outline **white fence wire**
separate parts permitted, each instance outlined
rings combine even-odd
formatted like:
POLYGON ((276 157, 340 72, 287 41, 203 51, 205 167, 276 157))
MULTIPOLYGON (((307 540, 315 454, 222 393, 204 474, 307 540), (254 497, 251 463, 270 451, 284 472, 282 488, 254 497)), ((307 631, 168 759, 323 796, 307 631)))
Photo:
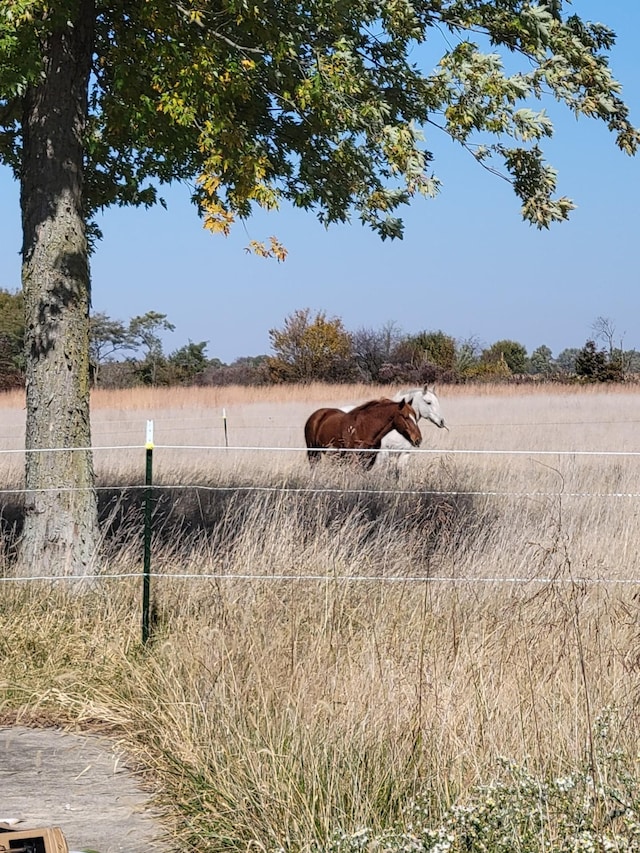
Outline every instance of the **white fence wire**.
MULTIPOLYGON (((494 585, 569 586, 578 588, 592 586, 632 586, 640 584, 640 579, 632 578, 613 579, 605 578, 531 577, 466 577, 421 575, 417 576, 351 575, 321 574, 303 574, 297 575, 271 574, 185 573, 153 572, 148 573, 148 577, 166 580, 173 580, 283 582, 317 582, 325 584, 348 583, 429 584, 443 584, 459 586, 470 585, 494 585)), ((78 582, 132 579, 140 580, 141 572, 108 574, 52 576, 48 575, 21 577, 0 578, 0 582, 15 583, 34 581, 43 582, 78 582)))

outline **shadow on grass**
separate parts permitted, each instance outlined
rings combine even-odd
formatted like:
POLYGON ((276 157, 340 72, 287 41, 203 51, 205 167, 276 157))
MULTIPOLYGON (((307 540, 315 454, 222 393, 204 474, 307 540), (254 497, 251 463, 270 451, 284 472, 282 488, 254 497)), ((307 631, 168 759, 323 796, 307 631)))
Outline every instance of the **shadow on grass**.
MULTIPOLYGON (((256 485, 240 476, 188 486, 177 486, 157 481, 151 491, 151 518, 154 547, 170 547, 173 553, 188 554, 196 542, 213 541, 229 555, 253 534, 259 543, 276 527, 294 529, 300 548, 311 547, 315 541, 341 537, 348 527, 347 556, 357 557, 359 552, 375 546, 377 540, 406 542, 408 558, 424 560, 441 548, 454 542, 461 547, 492 522, 485 504, 450 481, 446 491, 432 491, 424 487, 394 488, 371 479, 347 486, 328 481, 317 482, 304 475, 294 475, 256 485)), ((146 487, 132 487, 130 480, 98 484, 98 511, 106 551, 112 555, 138 541, 142 542, 144 532, 146 487)), ((8 496, 0 510, 0 522, 5 554, 10 564, 24 523, 23 495, 8 496)))

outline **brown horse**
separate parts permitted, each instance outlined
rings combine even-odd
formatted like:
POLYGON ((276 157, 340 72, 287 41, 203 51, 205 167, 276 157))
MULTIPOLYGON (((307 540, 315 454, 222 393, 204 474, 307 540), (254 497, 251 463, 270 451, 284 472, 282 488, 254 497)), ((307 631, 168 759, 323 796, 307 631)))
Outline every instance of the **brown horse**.
POLYGON ((392 430, 396 430, 414 446, 421 444, 422 436, 418 426, 415 413, 410 403, 404 400, 398 402, 384 398, 367 402, 347 412, 337 408, 321 408, 312 413, 305 424, 305 436, 308 460, 313 466, 320 459, 322 452, 336 448, 331 455, 342 459, 346 457, 358 463, 368 470, 373 466, 377 453, 349 452, 362 449, 376 451, 380 449, 382 438, 392 430))

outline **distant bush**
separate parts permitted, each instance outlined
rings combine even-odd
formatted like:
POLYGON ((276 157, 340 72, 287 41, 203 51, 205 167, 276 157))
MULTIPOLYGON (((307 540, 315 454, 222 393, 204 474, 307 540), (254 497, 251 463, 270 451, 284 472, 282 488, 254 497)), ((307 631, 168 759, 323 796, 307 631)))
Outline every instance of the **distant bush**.
POLYGON ((202 386, 228 386, 232 385, 249 386, 261 386, 271 384, 266 364, 266 356, 240 358, 229 365, 218 363, 211 363, 201 372, 197 378, 196 384, 202 386))

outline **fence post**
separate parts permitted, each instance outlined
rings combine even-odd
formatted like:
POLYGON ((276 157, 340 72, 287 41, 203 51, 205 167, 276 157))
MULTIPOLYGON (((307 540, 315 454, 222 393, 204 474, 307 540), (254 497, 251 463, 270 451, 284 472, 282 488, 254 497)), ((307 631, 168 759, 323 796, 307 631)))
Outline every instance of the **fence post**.
POLYGON ((147 419, 146 438, 146 458, 144 512, 144 552, 143 575, 142 622, 142 643, 146 645, 150 632, 150 580, 151 558, 152 500, 153 421, 147 419))
POLYGON ((223 408, 222 413, 223 420, 224 432, 225 447, 228 447, 228 442, 227 423, 226 410, 227 409, 223 408))

